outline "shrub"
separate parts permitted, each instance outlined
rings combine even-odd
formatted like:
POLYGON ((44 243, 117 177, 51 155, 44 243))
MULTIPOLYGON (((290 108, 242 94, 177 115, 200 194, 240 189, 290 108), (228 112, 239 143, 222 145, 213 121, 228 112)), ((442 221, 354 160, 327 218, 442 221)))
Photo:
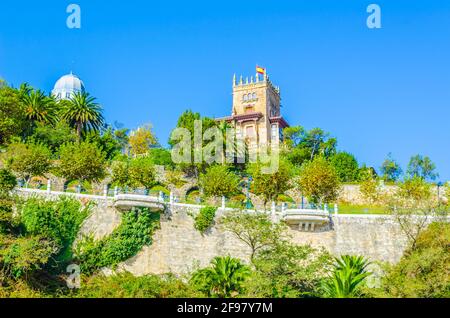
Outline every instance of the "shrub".
POLYGON ((148 275, 137 277, 128 272, 106 277, 102 275, 98 275, 90 277, 82 284, 81 288, 74 295, 75 297, 90 298, 190 298, 203 296, 202 294, 194 290, 190 285, 185 283, 171 274, 158 276, 156 275, 148 275))
POLYGON ((436 222, 429 225, 427 229, 420 234, 414 247, 406 251, 400 261, 394 265, 388 265, 385 270, 386 274, 381 281, 381 287, 369 291, 373 296, 380 297, 387 297, 440 298, 450 298, 450 254, 448 249, 450 244, 450 224, 445 222, 436 222))
POLYGON ((210 228, 214 221, 215 215, 217 208, 212 206, 202 207, 199 213, 195 218, 195 222, 194 227, 203 234, 203 233, 207 232, 205 231, 210 228))
POLYGON ((115 266, 121 262, 137 254, 142 247, 152 243, 152 235, 155 229, 159 227, 159 213, 152 212, 148 209, 130 211, 122 214, 122 223, 114 230, 112 234, 102 240, 96 241, 91 237, 86 237, 78 243, 75 251, 76 259, 80 265, 82 272, 90 274, 99 269, 106 266, 115 266))
POLYGON ((206 196, 228 196, 233 194, 237 192, 238 185, 239 183, 239 179, 233 172, 229 171, 229 167, 222 165, 216 165, 208 168, 205 173, 200 175, 200 183, 206 196))
POLYGON ((39 235, 35 236, 14 238, 9 236, 2 235, 0 238, 0 271, 6 276, 15 279, 22 277, 26 274, 39 269, 48 262, 50 258, 58 249, 57 245, 50 239, 39 235))
POLYGON ((195 288, 211 297, 218 297, 222 298, 235 296, 242 292, 242 285, 251 273, 250 269, 247 265, 242 264, 240 260, 228 256, 224 257, 215 257, 211 263, 211 266, 203 269, 201 269, 194 273, 190 281, 195 288))
POLYGON ((245 297, 269 298, 316 297, 320 295, 321 289, 321 283, 331 269, 332 261, 331 255, 324 249, 317 249, 307 245, 298 245, 287 242, 281 241, 272 247, 264 250, 254 260, 255 269, 252 273, 251 277, 246 281, 245 286, 246 292, 245 297))
POLYGON ((72 198, 62 196, 58 201, 47 201, 36 198, 32 198, 25 202, 21 210, 21 220, 27 233, 34 235, 41 235, 50 238, 55 241, 60 251, 60 260, 67 260, 71 258, 71 246, 76 237, 82 223, 90 212, 90 206, 82 207, 80 202, 72 198))
POLYGON ((11 192, 17 184, 16 178, 15 177, 9 170, 5 169, 0 169, 0 196, 4 196, 9 194, 10 190, 11 192))

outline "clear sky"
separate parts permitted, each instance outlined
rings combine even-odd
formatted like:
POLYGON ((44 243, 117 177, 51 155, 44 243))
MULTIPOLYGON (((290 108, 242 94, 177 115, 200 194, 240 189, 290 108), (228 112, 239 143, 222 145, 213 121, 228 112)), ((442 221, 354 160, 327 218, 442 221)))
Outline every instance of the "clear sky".
POLYGON ((223 116, 231 113, 231 86, 233 73, 252 76, 257 63, 266 67, 273 82, 281 87, 283 114, 291 125, 301 124, 307 128, 321 127, 338 139, 338 148, 353 153, 359 161, 378 168, 389 152, 405 167, 410 156, 417 153, 430 156, 437 166, 441 181, 450 179, 450 0, 369 1, 353 0, 267 1, 263 0, 191 1, 159 1, 41 0, 37 1, 10 1, 2 4, 0 11, 0 76, 16 86, 25 81, 48 92, 59 77, 73 70, 84 82, 88 91, 102 103, 108 122, 118 121, 131 128, 151 121, 162 144, 166 144, 169 134, 181 112, 188 108, 208 116, 223 116), (81 30, 69 29, 66 25, 66 8, 71 2, 81 5, 81 30), (377 3, 382 9, 382 29, 368 29, 366 8, 371 3, 377 3))

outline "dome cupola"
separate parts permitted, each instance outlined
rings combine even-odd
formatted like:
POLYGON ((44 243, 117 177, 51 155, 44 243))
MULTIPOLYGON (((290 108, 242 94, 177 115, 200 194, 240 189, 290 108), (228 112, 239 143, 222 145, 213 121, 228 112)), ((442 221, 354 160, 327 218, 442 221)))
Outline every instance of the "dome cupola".
POLYGON ((52 91, 52 95, 58 99, 66 100, 71 98, 75 93, 80 92, 85 92, 84 84, 78 77, 71 73, 63 76, 56 82, 53 90, 52 91))

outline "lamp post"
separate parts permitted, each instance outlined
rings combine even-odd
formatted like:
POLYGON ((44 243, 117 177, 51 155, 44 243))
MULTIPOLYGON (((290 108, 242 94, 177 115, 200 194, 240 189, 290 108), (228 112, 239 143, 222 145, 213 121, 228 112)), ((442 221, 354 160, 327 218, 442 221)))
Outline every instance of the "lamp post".
POLYGON ((252 179, 252 178, 253 177, 249 176, 247 184, 247 193, 246 204, 246 208, 249 209, 251 208, 251 204, 249 195, 250 191, 250 187, 252 179))

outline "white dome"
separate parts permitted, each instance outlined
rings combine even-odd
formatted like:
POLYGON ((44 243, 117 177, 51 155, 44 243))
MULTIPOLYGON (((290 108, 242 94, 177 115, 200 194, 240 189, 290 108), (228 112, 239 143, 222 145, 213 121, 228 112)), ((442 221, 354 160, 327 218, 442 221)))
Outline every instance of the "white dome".
POLYGON ((84 83, 75 75, 71 73, 63 76, 55 83, 54 89, 52 90, 52 94, 58 99, 69 99, 74 93, 79 92, 85 92, 84 83))

